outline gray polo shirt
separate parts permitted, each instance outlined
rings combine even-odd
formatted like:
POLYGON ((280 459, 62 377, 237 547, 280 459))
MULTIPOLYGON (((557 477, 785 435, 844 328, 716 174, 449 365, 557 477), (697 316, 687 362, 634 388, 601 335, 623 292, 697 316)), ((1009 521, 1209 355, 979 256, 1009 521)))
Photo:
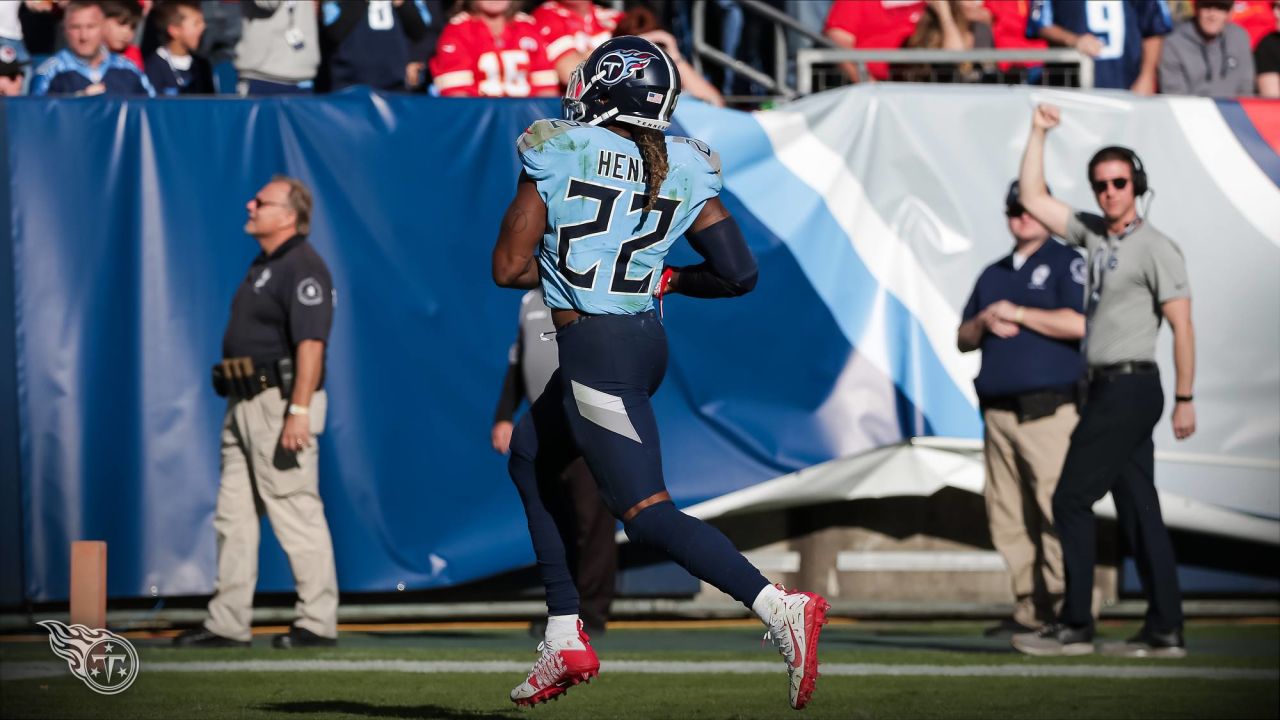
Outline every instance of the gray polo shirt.
POLYGON ((546 340, 541 339, 544 333, 550 333, 555 330, 550 311, 545 304, 541 288, 528 291, 522 298, 519 316, 519 332, 516 343, 511 347, 509 360, 511 364, 519 364, 528 402, 532 404, 540 396, 551 376, 558 367, 558 350, 554 335, 548 335, 546 340))
POLYGON ((1197 32, 1194 20, 1189 20, 1179 25, 1164 39, 1159 68, 1159 79, 1162 93, 1223 97, 1249 96, 1254 94, 1254 62, 1248 33, 1238 25, 1229 22, 1219 36, 1207 41, 1197 32))
POLYGON ((1086 248, 1089 254, 1089 281, 1086 291, 1087 334, 1085 339, 1087 361, 1090 366, 1099 366, 1128 361, 1154 361, 1156 337, 1163 317, 1161 305, 1168 300, 1191 296, 1184 258, 1177 244, 1144 220, 1120 237, 1108 236, 1104 218, 1090 213, 1073 211, 1068 222, 1066 239, 1072 244, 1086 248))

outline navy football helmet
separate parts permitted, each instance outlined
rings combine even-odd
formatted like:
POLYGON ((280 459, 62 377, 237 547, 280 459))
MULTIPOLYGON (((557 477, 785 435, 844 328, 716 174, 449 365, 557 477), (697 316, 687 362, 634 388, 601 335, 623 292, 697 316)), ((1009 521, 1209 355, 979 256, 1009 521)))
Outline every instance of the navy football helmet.
POLYGON ((636 36, 620 36, 604 42, 572 73, 563 102, 564 119, 604 126, 615 122, 622 122, 659 130, 667 130, 681 89, 676 65, 667 54, 654 43, 636 36))

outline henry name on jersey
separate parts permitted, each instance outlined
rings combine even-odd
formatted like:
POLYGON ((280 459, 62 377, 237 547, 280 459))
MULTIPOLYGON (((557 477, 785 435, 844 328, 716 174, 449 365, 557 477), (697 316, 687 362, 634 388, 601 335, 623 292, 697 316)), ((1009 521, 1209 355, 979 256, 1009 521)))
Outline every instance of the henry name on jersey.
MULTIPOLYGON (((572 152, 584 151, 591 143, 590 138, 569 138, 567 132, 575 128, 597 129, 593 126, 575 121, 556 119, 536 120, 518 140, 518 151, 521 155, 530 150, 542 150, 550 146, 557 150, 572 152), (554 142, 563 136, 563 145, 554 142)), ((614 179, 629 183, 646 184, 648 179, 642 159, 637 155, 601 147, 594 156, 594 173, 597 177, 614 179)), ((676 136, 667 136, 668 143, 684 145, 697 151, 713 174, 720 173, 720 159, 718 154, 706 144, 696 139, 676 136)), ((592 169, 585 161, 580 165, 583 173, 591 173, 592 169)), ((678 160, 670 156, 669 161, 674 165, 678 160)), ((588 155, 582 152, 581 156, 584 160, 588 155)))

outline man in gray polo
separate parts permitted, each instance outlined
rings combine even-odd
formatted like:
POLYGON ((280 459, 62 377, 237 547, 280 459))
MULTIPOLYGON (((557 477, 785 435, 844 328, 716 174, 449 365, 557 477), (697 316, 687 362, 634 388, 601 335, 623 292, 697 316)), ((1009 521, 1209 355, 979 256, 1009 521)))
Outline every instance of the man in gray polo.
POLYGON ((1136 199, 1148 191, 1146 171, 1134 151, 1116 146, 1103 148, 1088 162, 1089 179, 1102 216, 1076 210, 1047 194, 1042 159, 1046 134, 1061 121, 1058 107, 1043 105, 1036 107, 1020 174, 1021 202, 1028 212, 1056 234, 1089 251, 1085 348, 1090 380, 1088 396, 1070 445, 1052 507, 1063 550, 1066 584, 1064 604, 1057 620, 1035 632, 1012 637, 1016 649, 1031 655, 1079 655, 1093 652, 1094 629, 1090 609, 1096 551, 1096 522, 1091 507, 1110 490, 1120 524, 1136 563, 1149 604, 1142 631, 1112 652, 1137 657, 1184 657, 1181 600, 1171 539, 1162 519, 1154 478, 1154 445, 1150 434, 1163 413, 1164 397, 1154 356, 1156 337, 1162 320, 1167 320, 1174 333, 1175 403, 1171 421, 1177 440, 1194 434, 1194 342, 1187 271, 1180 248, 1137 213, 1136 199))

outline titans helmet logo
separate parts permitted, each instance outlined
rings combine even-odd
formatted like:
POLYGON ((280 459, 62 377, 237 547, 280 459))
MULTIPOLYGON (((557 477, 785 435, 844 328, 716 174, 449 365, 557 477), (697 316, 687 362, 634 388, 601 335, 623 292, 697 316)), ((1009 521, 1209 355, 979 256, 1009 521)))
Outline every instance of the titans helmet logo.
POLYGON ((659 59, 652 53, 633 50, 618 50, 607 54, 599 60, 598 71, 598 80, 602 85, 613 86, 635 75, 636 72, 645 68, 653 61, 659 59))

